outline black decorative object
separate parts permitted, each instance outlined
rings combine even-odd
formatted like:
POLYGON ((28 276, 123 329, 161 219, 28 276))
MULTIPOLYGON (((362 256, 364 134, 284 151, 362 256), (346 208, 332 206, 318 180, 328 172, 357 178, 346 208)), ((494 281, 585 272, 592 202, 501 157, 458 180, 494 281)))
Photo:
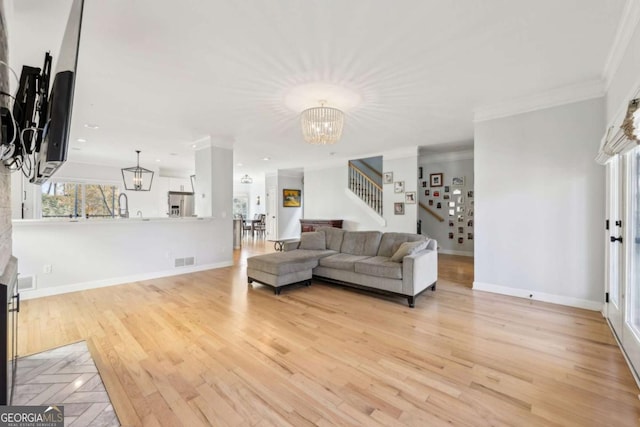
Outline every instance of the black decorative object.
POLYGON ((150 191, 154 174, 153 171, 140 167, 139 160, 140 150, 136 150, 137 156, 137 166, 122 169, 123 182, 127 191, 150 191))

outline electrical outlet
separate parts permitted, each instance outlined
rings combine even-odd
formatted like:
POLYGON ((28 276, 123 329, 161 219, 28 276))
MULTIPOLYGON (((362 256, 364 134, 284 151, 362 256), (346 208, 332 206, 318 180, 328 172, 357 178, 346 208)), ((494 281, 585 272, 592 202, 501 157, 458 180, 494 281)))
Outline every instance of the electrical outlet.
POLYGON ((43 268, 43 272, 46 274, 48 274, 52 273, 52 265, 50 264, 45 264, 43 268))

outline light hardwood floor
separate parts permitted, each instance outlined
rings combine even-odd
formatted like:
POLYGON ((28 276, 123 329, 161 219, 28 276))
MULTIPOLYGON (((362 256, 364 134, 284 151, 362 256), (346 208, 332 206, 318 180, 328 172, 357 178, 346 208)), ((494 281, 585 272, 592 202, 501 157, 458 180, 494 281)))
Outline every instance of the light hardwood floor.
POLYGON ((472 288, 474 277, 474 258, 465 256, 439 254, 438 259, 438 276, 440 280, 445 280, 472 288))
POLYGON ((251 243, 236 255, 236 266, 186 275, 25 301, 20 318, 20 352, 24 355, 86 338, 120 420, 125 425, 249 425, 264 426, 303 425, 526 426, 634 426, 640 422, 638 389, 601 313, 474 291, 441 279, 436 292, 428 291, 418 298, 415 309, 409 309, 402 298, 378 296, 316 282, 309 288, 285 289, 278 298, 265 286, 247 287, 245 271, 247 254, 273 250, 263 245, 251 243))

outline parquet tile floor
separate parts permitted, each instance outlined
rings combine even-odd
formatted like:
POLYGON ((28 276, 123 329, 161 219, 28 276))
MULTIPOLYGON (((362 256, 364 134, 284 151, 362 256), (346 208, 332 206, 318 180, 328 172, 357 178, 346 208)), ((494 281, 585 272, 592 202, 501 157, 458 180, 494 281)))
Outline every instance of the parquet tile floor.
POLYGON ((72 344, 24 357, 18 359, 18 367, 13 405, 55 405, 64 406, 65 420, 65 426, 78 427, 108 427, 120 425, 100 376, 97 370, 85 341, 72 344))

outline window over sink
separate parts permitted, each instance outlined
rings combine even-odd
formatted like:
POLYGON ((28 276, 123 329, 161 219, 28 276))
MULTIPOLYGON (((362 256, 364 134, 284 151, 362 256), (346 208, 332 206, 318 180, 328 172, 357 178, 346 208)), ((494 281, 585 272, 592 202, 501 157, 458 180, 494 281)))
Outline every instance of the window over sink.
POLYGON ((117 206, 120 189, 115 184, 61 182, 48 182, 41 185, 41 194, 42 218, 76 218, 80 217, 97 218, 113 218, 117 216, 117 206))

